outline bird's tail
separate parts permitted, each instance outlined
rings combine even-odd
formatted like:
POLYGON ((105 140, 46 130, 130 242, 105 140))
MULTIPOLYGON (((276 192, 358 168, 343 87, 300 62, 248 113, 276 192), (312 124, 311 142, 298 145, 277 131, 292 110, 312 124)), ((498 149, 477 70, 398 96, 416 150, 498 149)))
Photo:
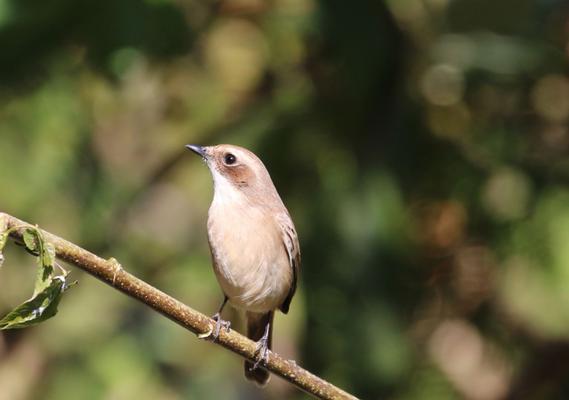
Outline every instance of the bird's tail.
MULTIPOLYGON (((256 342, 258 342, 263 338, 267 324, 269 324, 269 330, 266 344, 270 351, 272 344, 273 317, 274 313, 273 311, 267 313, 259 313, 247 312, 247 337, 256 342)), ((260 367, 254 368, 254 363, 250 361, 245 361, 244 368, 245 377, 261 386, 266 385, 270 377, 269 372, 260 367)))

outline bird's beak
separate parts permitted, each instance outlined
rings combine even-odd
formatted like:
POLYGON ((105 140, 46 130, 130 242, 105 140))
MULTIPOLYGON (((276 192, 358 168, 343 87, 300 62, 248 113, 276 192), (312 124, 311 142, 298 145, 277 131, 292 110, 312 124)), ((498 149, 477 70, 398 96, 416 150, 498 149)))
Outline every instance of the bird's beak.
POLYGON ((206 147, 201 146, 197 145, 186 145, 185 147, 202 157, 205 160, 207 158, 207 154, 206 147))

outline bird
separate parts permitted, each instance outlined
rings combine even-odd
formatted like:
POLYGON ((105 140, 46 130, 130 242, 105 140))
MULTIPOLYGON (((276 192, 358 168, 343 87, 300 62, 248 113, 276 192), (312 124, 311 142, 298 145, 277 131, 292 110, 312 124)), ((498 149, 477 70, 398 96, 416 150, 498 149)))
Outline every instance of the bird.
POLYGON ((256 363, 246 360, 244 366, 245 377, 261 386, 266 385, 270 377, 269 372, 259 367, 263 362, 267 363, 272 343, 273 322, 275 310, 287 313, 296 290, 299 277, 301 256, 298 236, 293 222, 288 211, 280 197, 264 164, 254 153, 242 147, 228 144, 221 144, 212 146, 186 145, 188 149, 200 156, 210 170, 213 180, 214 192, 207 219, 207 234, 214 272, 224 295, 222 304, 212 318, 217 322, 213 335, 215 341, 221 328, 230 329, 230 323, 221 319, 221 313, 228 302, 234 307, 245 311, 247 323, 247 336, 256 342, 256 363))

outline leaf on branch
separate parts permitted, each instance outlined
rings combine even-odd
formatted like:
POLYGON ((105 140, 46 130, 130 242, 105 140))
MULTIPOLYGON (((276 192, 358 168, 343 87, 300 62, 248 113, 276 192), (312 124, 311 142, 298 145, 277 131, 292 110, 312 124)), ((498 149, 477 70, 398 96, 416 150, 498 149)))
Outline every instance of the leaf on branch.
POLYGON ((53 266, 48 266, 41 264, 38 268, 36 275, 36 279, 34 287, 34 291, 32 297, 36 296, 39 293, 43 291, 46 287, 50 286, 53 279, 53 266))
MULTIPOLYGON (((34 287, 34 291, 33 296, 35 296, 42 291, 47 287, 51 285, 53 277, 54 269, 53 265, 55 256, 51 257, 51 255, 45 256, 45 254, 48 254, 48 250, 44 250, 49 247, 53 249, 52 245, 48 243, 44 243, 41 247, 40 256, 38 256, 38 260, 40 264, 36 276, 36 281, 34 287)), ((53 254, 55 254, 55 250, 53 250, 53 254)), ((66 276, 67 272, 63 275, 66 276)))
POLYGON ((55 252, 55 248, 52 244, 48 242, 44 242, 42 248, 41 255, 40 253, 41 260, 40 260, 42 265, 47 266, 53 267, 53 266, 55 262, 56 253, 55 252))
POLYGON ((4 248, 8 238, 9 232, 9 230, 6 230, 0 234, 0 252, 4 248))
POLYGON ((39 238, 39 234, 38 234, 36 229, 30 228, 26 228, 23 234, 23 237, 24 243, 27 249, 32 252, 35 253, 38 251, 38 247, 41 247, 37 244, 40 242, 39 238))
MULTIPOLYGON (((51 243, 46 242, 40 230, 35 227, 27 227, 22 234, 24 243, 28 251, 36 256, 39 264, 36 276, 33 295, 30 299, 18 306, 12 311, 0 320, 0 330, 23 328, 29 326, 34 325, 52 317, 57 313, 57 308, 63 292, 73 285, 78 282, 67 283, 67 278, 68 272, 58 265, 62 272, 61 275, 54 275, 55 255, 55 248, 51 243)), ((0 236, 0 255, 2 248, 5 244, 9 231, 2 234, 7 237, 0 236)))
POLYGON ((73 284, 67 284, 65 275, 60 275, 51 280, 50 284, 39 293, 17 307, 10 313, 0 320, 0 330, 22 328, 37 324, 56 315, 57 311, 57 307, 61 298, 62 293, 73 284))

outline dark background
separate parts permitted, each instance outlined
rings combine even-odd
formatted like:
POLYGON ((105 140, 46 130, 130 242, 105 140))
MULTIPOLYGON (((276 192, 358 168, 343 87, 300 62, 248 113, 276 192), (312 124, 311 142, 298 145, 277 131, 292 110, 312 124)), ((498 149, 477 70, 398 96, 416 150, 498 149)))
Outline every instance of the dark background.
MULTIPOLYGON (((263 159, 296 223, 303 255, 301 286, 288 315, 276 317, 275 349, 317 374, 364 399, 498 399, 509 398, 560 399, 569 397, 569 88, 569 5, 562 0, 404 0, 373 1, 235 0, 214 1, 151 0, 1 0, 0 5, 0 209, 64 237, 104 257, 116 257, 128 271, 207 314, 213 314, 222 297, 210 267, 205 224, 212 188, 208 170, 183 145, 231 143, 251 148, 263 159)), ((58 316, 39 327, 0 334, 0 399, 298 399, 306 396, 274 376, 266 391, 244 382, 240 358, 193 336, 162 317, 69 266, 80 283, 64 296, 58 316)), ((28 297, 33 284, 34 260, 10 244, 0 276, 0 312, 5 312, 28 297)), ((238 313, 228 311, 239 331, 238 313)))

